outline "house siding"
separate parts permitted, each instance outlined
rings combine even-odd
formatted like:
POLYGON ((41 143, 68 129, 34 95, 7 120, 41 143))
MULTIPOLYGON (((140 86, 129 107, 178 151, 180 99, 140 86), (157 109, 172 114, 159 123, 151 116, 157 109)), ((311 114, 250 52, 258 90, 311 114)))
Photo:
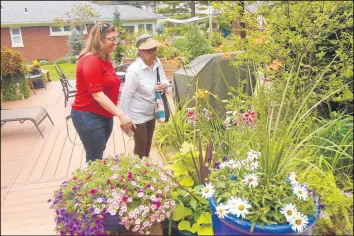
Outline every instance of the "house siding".
POLYGON ((12 47, 11 42, 11 38, 9 28, 1 28, 1 45, 8 47, 12 49, 20 52, 26 62, 27 61, 38 59, 56 60, 57 59, 63 57, 70 51, 67 44, 68 36, 50 36, 49 26, 33 26, 31 27, 21 27, 22 38, 24 47, 12 47))

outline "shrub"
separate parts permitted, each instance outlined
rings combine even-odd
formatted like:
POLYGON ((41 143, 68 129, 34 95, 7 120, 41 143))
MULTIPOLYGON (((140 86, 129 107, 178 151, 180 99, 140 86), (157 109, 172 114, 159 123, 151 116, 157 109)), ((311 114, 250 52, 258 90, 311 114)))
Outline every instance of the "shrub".
POLYGON ((4 77, 9 77, 13 76, 18 73, 22 73, 26 71, 23 65, 23 59, 20 53, 16 51, 10 49, 6 47, 2 46, 1 49, 1 76, 4 77))
POLYGON ((223 38, 221 32, 212 32, 212 39, 211 43, 213 47, 217 47, 221 45, 223 40, 223 38))
POLYGON ((23 74, 27 71, 26 70, 21 54, 19 52, 9 49, 5 47, 1 47, 1 85, 3 93, 2 101, 10 101, 22 99, 30 97, 29 87, 28 83, 23 74))

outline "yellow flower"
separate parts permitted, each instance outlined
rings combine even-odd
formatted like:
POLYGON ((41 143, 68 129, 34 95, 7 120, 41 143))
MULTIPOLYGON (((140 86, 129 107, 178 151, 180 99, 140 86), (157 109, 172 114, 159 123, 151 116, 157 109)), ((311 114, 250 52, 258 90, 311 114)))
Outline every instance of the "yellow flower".
POLYGON ((208 93, 208 91, 207 90, 199 89, 198 88, 197 94, 197 98, 201 99, 205 99, 208 93))

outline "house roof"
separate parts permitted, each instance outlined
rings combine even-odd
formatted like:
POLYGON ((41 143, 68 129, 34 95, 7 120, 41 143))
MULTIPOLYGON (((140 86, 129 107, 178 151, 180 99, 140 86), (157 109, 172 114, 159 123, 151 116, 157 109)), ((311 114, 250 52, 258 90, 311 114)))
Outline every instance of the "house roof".
POLYGON ((100 14, 99 20, 113 20, 113 14, 116 7, 119 12, 122 21, 137 20, 150 20, 163 18, 161 15, 146 11, 142 9, 127 5, 101 5, 86 1, 1 1, 1 26, 24 24, 22 25, 31 24, 35 24, 54 23, 54 19, 73 9, 77 5, 81 4, 90 5, 94 10, 100 14), (27 10, 28 14, 25 14, 25 7, 27 10))

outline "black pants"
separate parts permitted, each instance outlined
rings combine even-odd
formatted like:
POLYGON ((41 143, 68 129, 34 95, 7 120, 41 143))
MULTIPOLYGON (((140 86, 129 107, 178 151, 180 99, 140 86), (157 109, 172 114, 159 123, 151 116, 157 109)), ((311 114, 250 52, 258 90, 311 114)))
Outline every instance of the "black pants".
POLYGON ((143 156, 148 157, 149 157, 149 155, 152 143, 152 139, 155 127, 155 119, 154 119, 147 122, 140 124, 136 124, 136 129, 133 128, 134 134, 135 147, 134 148, 134 154, 138 155, 141 159, 143 156))

